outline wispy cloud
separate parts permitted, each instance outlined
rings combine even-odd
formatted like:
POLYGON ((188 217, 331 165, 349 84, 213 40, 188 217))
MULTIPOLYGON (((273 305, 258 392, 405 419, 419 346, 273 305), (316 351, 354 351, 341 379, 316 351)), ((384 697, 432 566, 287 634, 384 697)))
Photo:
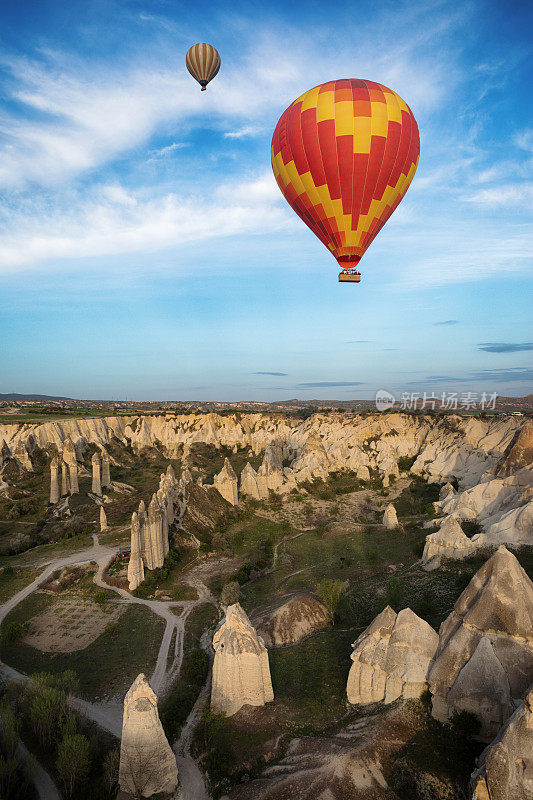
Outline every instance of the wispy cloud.
POLYGON ((151 151, 148 162, 153 161, 171 156, 176 152, 189 146, 189 143, 185 142, 175 142, 171 144, 155 150, 151 151))
POLYGON ((338 387, 359 386, 364 385, 364 382, 351 382, 341 381, 337 382, 333 381, 326 381, 322 382, 308 382, 296 384, 298 388, 315 388, 334 387, 338 387))
POLYGON ((481 190, 468 195, 463 196, 462 199, 468 202, 491 206, 509 206, 522 205, 529 208, 533 200, 533 183, 517 183, 515 184, 504 184, 481 190))
POLYGON ((239 139, 254 136, 261 132, 262 128, 258 126, 246 125, 234 131, 229 131, 224 133, 224 138, 235 139, 239 139))
POLYGON ((278 376, 286 376, 289 374, 287 373, 282 372, 266 371, 257 371, 259 372, 251 373, 257 375, 278 376))
POLYGON ((520 381, 524 382, 533 380, 533 369, 522 367, 516 367, 514 368, 476 371, 472 373, 478 376, 478 379, 485 379, 488 381, 502 382, 513 381, 520 381))
POLYGON ((477 349, 492 353, 510 353, 533 350, 533 342, 511 343, 498 343, 479 343, 477 349))
POLYGON ((453 388, 454 384, 463 383, 469 384, 484 382, 484 389, 489 389, 491 383, 518 382, 522 382, 526 383, 533 380, 533 369, 525 367, 513 367, 515 368, 484 370, 472 370, 462 375, 429 375, 422 378, 406 382, 405 385, 421 388, 427 387, 440 386, 448 390, 453 388))
POLYGON ((344 343, 348 344, 354 344, 371 343, 371 340, 350 340, 344 343))
POLYGON ((287 225, 287 214, 281 203, 279 194, 268 185, 273 179, 260 176, 249 181, 243 193, 243 185, 224 184, 207 197, 193 196, 180 197, 172 193, 151 199, 143 193, 129 192, 117 185, 97 187, 82 201, 74 194, 72 198, 72 208, 51 214, 45 202, 34 201, 30 216, 25 208, 0 210, 5 229, 0 235, 0 271, 10 272, 18 268, 31 266, 39 261, 72 259, 146 251, 215 237, 280 230, 287 225))
POLYGON ((453 319, 449 319, 451 320, 446 320, 433 323, 436 326, 449 326, 459 324, 459 320, 453 319))

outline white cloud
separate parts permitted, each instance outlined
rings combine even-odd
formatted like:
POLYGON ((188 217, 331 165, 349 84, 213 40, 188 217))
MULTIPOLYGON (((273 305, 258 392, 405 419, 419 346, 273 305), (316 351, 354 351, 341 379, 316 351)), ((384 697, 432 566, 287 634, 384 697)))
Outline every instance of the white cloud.
POLYGON ((515 144, 520 148, 524 150, 533 154, 533 129, 526 129, 522 131, 517 133, 514 138, 515 144))
POLYGON ((151 50, 149 37, 143 55, 136 50, 129 63, 122 58, 118 63, 104 63, 44 50, 33 58, 2 57, 2 64, 11 78, 2 87, 7 100, 13 100, 19 111, 4 111, 0 119, 0 187, 21 189, 29 184, 53 185, 97 168, 148 141, 158 130, 188 131, 197 121, 207 118, 210 126, 220 127, 231 140, 255 135, 265 126, 273 127, 278 113, 305 89, 337 75, 341 63, 344 74, 369 77, 395 87, 418 113, 434 108, 444 93, 452 91, 458 76, 448 53, 443 48, 439 60, 425 48, 433 36, 441 36, 443 25, 452 28, 455 20, 443 18, 425 24, 422 32, 414 33, 406 11, 391 35, 389 20, 381 33, 382 46, 377 50, 370 42, 365 46, 360 21, 357 25, 359 47, 329 47, 325 33, 285 30, 291 48, 279 36, 252 28, 243 35, 243 56, 226 64, 207 92, 202 94, 181 63, 177 66, 155 39, 151 50))
POLYGON ((532 271, 533 235, 527 225, 510 227, 503 233, 484 223, 473 229, 471 224, 456 221, 454 225, 433 226, 427 225, 422 229, 415 228, 414 232, 402 234, 400 230, 395 232, 395 242, 399 252, 412 254, 409 258, 405 257, 404 266, 398 273, 397 285, 405 288, 439 286, 484 280, 504 281, 508 274, 525 274, 532 271))
POLYGON ((240 128, 234 131, 229 131, 224 134, 224 138, 235 139, 239 139, 247 137, 256 135, 257 133, 261 132, 261 128, 257 126, 248 125, 240 128))
POLYGON ((34 205, 31 218, 24 212, 3 210, 5 228, 0 237, 0 273, 30 267, 39 262, 53 261, 58 265, 62 260, 145 252, 194 241, 203 241, 215 237, 265 233, 290 226, 292 222, 273 179, 267 174, 244 183, 223 185, 208 199, 200 197, 180 197, 171 193, 155 199, 137 196, 118 185, 106 185, 94 190, 91 198, 73 204, 72 210, 50 213, 45 206, 34 205))
POLYGON ((149 158, 148 157, 147 162, 151 162, 153 161, 171 156, 176 152, 189 146, 187 142, 176 142, 156 150, 152 151, 149 158))
POLYGON ((524 206, 525 210, 530 211, 533 200, 533 183, 521 183, 517 184, 504 184, 481 190, 460 198, 467 202, 497 207, 510 206, 524 206))

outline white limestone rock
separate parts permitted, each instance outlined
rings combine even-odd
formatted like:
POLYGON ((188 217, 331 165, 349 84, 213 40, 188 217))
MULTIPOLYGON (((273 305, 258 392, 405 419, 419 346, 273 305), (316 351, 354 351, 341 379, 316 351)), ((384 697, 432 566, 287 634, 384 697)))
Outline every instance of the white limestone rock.
POLYGON ((472 655, 459 672, 447 696, 447 703, 455 711, 467 711, 479 717, 481 725, 479 733, 480 737, 490 739, 508 717, 512 707, 509 683, 506 672, 497 657, 489 638, 483 635, 472 655))
POLYGON ((223 498, 232 505, 238 505, 238 484, 236 474, 227 457, 226 458, 221 472, 214 476, 214 485, 215 487, 223 498))
POLYGON ((22 468, 27 471, 33 471, 33 465, 30 458, 27 446, 23 440, 19 439, 13 453, 14 458, 17 460, 22 468))
POLYGON ((472 537, 473 544, 478 547, 506 544, 514 545, 516 547, 533 545, 533 500, 525 504, 504 513, 494 521, 490 521, 485 527, 485 532, 472 537))
POLYGON ((494 478, 488 473, 481 482, 465 491, 438 502, 435 506, 446 515, 452 515, 460 519, 477 519, 484 529, 483 540, 473 537, 472 541, 478 545, 507 543, 516 545, 533 544, 533 527, 530 516, 531 510, 524 513, 519 510, 530 503, 533 498, 533 468, 525 467, 508 477, 494 478))
POLYGON ((262 495, 268 496, 268 490, 279 491, 284 483, 283 462, 283 450, 280 444, 272 442, 266 447, 262 463, 257 473, 258 477, 259 490, 262 495))
POLYGON ((445 722, 456 709, 464 708, 469 702, 468 697, 469 685, 473 697, 477 699, 482 691, 485 699, 476 712, 482 726, 482 734, 485 738, 494 736, 502 722, 512 713, 514 705, 533 681, 533 584, 515 557, 504 546, 500 547, 478 571, 458 599, 451 614, 442 624, 439 633, 439 645, 429 677, 434 717, 445 722), (487 661, 487 671, 481 687, 476 681, 476 675, 481 673, 480 662, 487 661), (504 676, 509 685, 509 702, 505 708, 504 676), (474 657, 482 639, 486 639, 471 666, 466 666, 474 657), (497 668, 496 659, 503 669, 497 668))
POLYGON ((150 569, 160 568, 163 565, 165 556, 164 553, 163 521, 161 507, 156 493, 153 493, 148 509, 147 520, 147 525, 145 529, 145 539, 148 543, 147 548, 148 559, 146 566, 150 569))
POLYGON ((331 621, 331 616, 326 606, 318 597, 308 592, 297 592, 282 596, 274 602, 254 610, 251 621, 267 647, 274 647, 296 643, 313 633, 327 627, 331 621))
POLYGON ((54 455, 50 463, 50 503, 55 505, 59 502, 60 496, 60 491, 58 474, 59 470, 59 460, 57 455, 54 455))
POLYGON ((157 794, 172 795, 177 788, 178 774, 176 759, 165 735, 159 718, 156 695, 150 687, 145 675, 141 673, 135 680, 125 696, 119 770, 119 784, 121 791, 133 797, 151 797, 157 794))
POLYGON ((387 530, 393 530, 398 528, 398 523, 397 514, 394 505, 391 503, 386 507, 383 519, 383 524, 387 530))
POLYGON ((98 496, 102 496, 101 469, 101 459, 99 454, 95 452, 92 457, 91 461, 92 471, 92 493, 98 496))
POLYGON ((533 685, 519 706, 499 732, 496 738, 482 753, 479 760, 479 769, 474 773, 472 781, 473 789, 473 800, 533 800, 533 685))
POLYGON ((66 497, 70 492, 70 488, 69 469, 67 464, 62 460, 60 465, 61 489, 61 496, 66 497))
POLYGON ((131 546, 127 572, 130 592, 135 590, 144 579, 143 542, 144 525, 141 526, 138 512, 133 512, 131 522, 131 546))
POLYGON ((366 482, 370 482, 370 473, 368 468, 365 464, 357 468, 356 475, 357 479, 366 482))
MULTIPOLYGON (((331 464, 322 439, 316 432, 310 432, 302 448, 298 451, 297 455, 292 464, 292 470, 298 482, 320 478, 326 479, 331 469, 331 464)), ((282 468, 281 462, 278 468, 282 468)))
POLYGON ((78 479, 78 470, 76 449, 72 440, 68 435, 63 444, 63 461, 66 465, 68 470, 68 488, 67 493, 71 494, 75 494, 79 492, 78 479))
POLYGON ((451 483, 448 482, 441 487, 439 494, 439 500, 444 500, 449 498, 455 496, 456 493, 454 488, 451 483))
POLYGON ((396 613, 388 605, 355 642, 351 657, 353 662, 348 676, 347 689, 348 701, 353 704, 364 704, 382 701, 389 703, 400 697, 408 698, 419 697, 427 686, 428 672, 438 644, 438 635, 429 625, 408 608, 396 613))
POLYGON ((212 677, 211 706, 212 710, 222 712, 229 716, 234 715, 243 705, 261 706, 274 699, 271 681, 267 650, 262 640, 257 634, 246 614, 237 602, 227 608, 225 618, 216 630, 213 639, 213 646, 215 653, 212 677))
POLYGON ((240 494, 251 497, 256 500, 268 499, 268 488, 264 479, 259 479, 258 473, 256 471, 248 461, 240 474, 240 494))
POLYGON ((102 463, 101 484, 103 488, 110 487, 112 482, 110 475, 110 461, 108 453, 104 449, 102 452, 102 463))
POLYGON ((466 558, 472 554, 476 548, 468 537, 464 533, 459 523, 455 517, 449 516, 444 519, 438 531, 426 536, 424 549, 422 557, 422 564, 427 566, 431 564, 432 568, 438 567, 443 559, 462 559, 466 558))
POLYGON ((107 518, 105 510, 103 506, 101 506, 100 509, 99 516, 100 532, 103 532, 108 529, 107 518))
POLYGON ((186 466, 181 472, 180 476, 179 485, 183 488, 187 486, 188 484, 193 482, 192 474, 186 466))
POLYGON ((497 477, 505 477, 517 472, 522 468, 533 465, 533 420, 527 420, 521 429, 517 431, 496 468, 495 473, 497 477))

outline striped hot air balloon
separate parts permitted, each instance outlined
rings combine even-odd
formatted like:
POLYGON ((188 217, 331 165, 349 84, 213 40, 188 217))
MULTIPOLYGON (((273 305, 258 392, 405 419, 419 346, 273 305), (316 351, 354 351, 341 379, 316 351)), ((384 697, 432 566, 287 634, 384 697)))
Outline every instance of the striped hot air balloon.
POLYGON ((343 270, 338 277, 340 281, 359 282, 360 274, 356 267, 368 247, 401 201, 413 178, 417 167, 420 149, 418 126, 410 108, 397 93, 378 83, 357 79, 348 79, 327 82, 307 91, 291 104, 280 117, 273 135, 271 155, 274 175, 285 198, 294 210, 331 252, 343 270))
POLYGON ((186 65, 189 72, 201 85, 201 90, 205 91, 208 83, 216 76, 220 69, 221 61, 219 53, 212 45, 204 43, 199 43, 192 46, 188 51, 186 55, 186 65))

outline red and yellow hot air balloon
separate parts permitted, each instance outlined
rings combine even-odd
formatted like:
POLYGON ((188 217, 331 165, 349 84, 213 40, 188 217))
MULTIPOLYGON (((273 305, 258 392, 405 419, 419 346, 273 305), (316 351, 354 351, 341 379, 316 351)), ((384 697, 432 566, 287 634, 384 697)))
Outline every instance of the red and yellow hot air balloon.
POLYGON ((220 56, 216 48, 209 44, 205 43, 199 43, 192 46, 188 51, 186 55, 186 65, 189 72, 201 85, 201 90, 205 91, 208 83, 216 76, 219 71, 221 63, 220 56))
POLYGON ((401 201, 413 178, 417 167, 420 149, 418 126, 410 108, 396 92, 376 82, 357 79, 345 79, 325 83, 307 91, 292 103, 280 117, 273 135, 271 156, 274 175, 285 198, 294 210, 331 252, 343 270, 339 276, 339 281, 360 282, 360 275, 356 266, 373 240, 401 201))

